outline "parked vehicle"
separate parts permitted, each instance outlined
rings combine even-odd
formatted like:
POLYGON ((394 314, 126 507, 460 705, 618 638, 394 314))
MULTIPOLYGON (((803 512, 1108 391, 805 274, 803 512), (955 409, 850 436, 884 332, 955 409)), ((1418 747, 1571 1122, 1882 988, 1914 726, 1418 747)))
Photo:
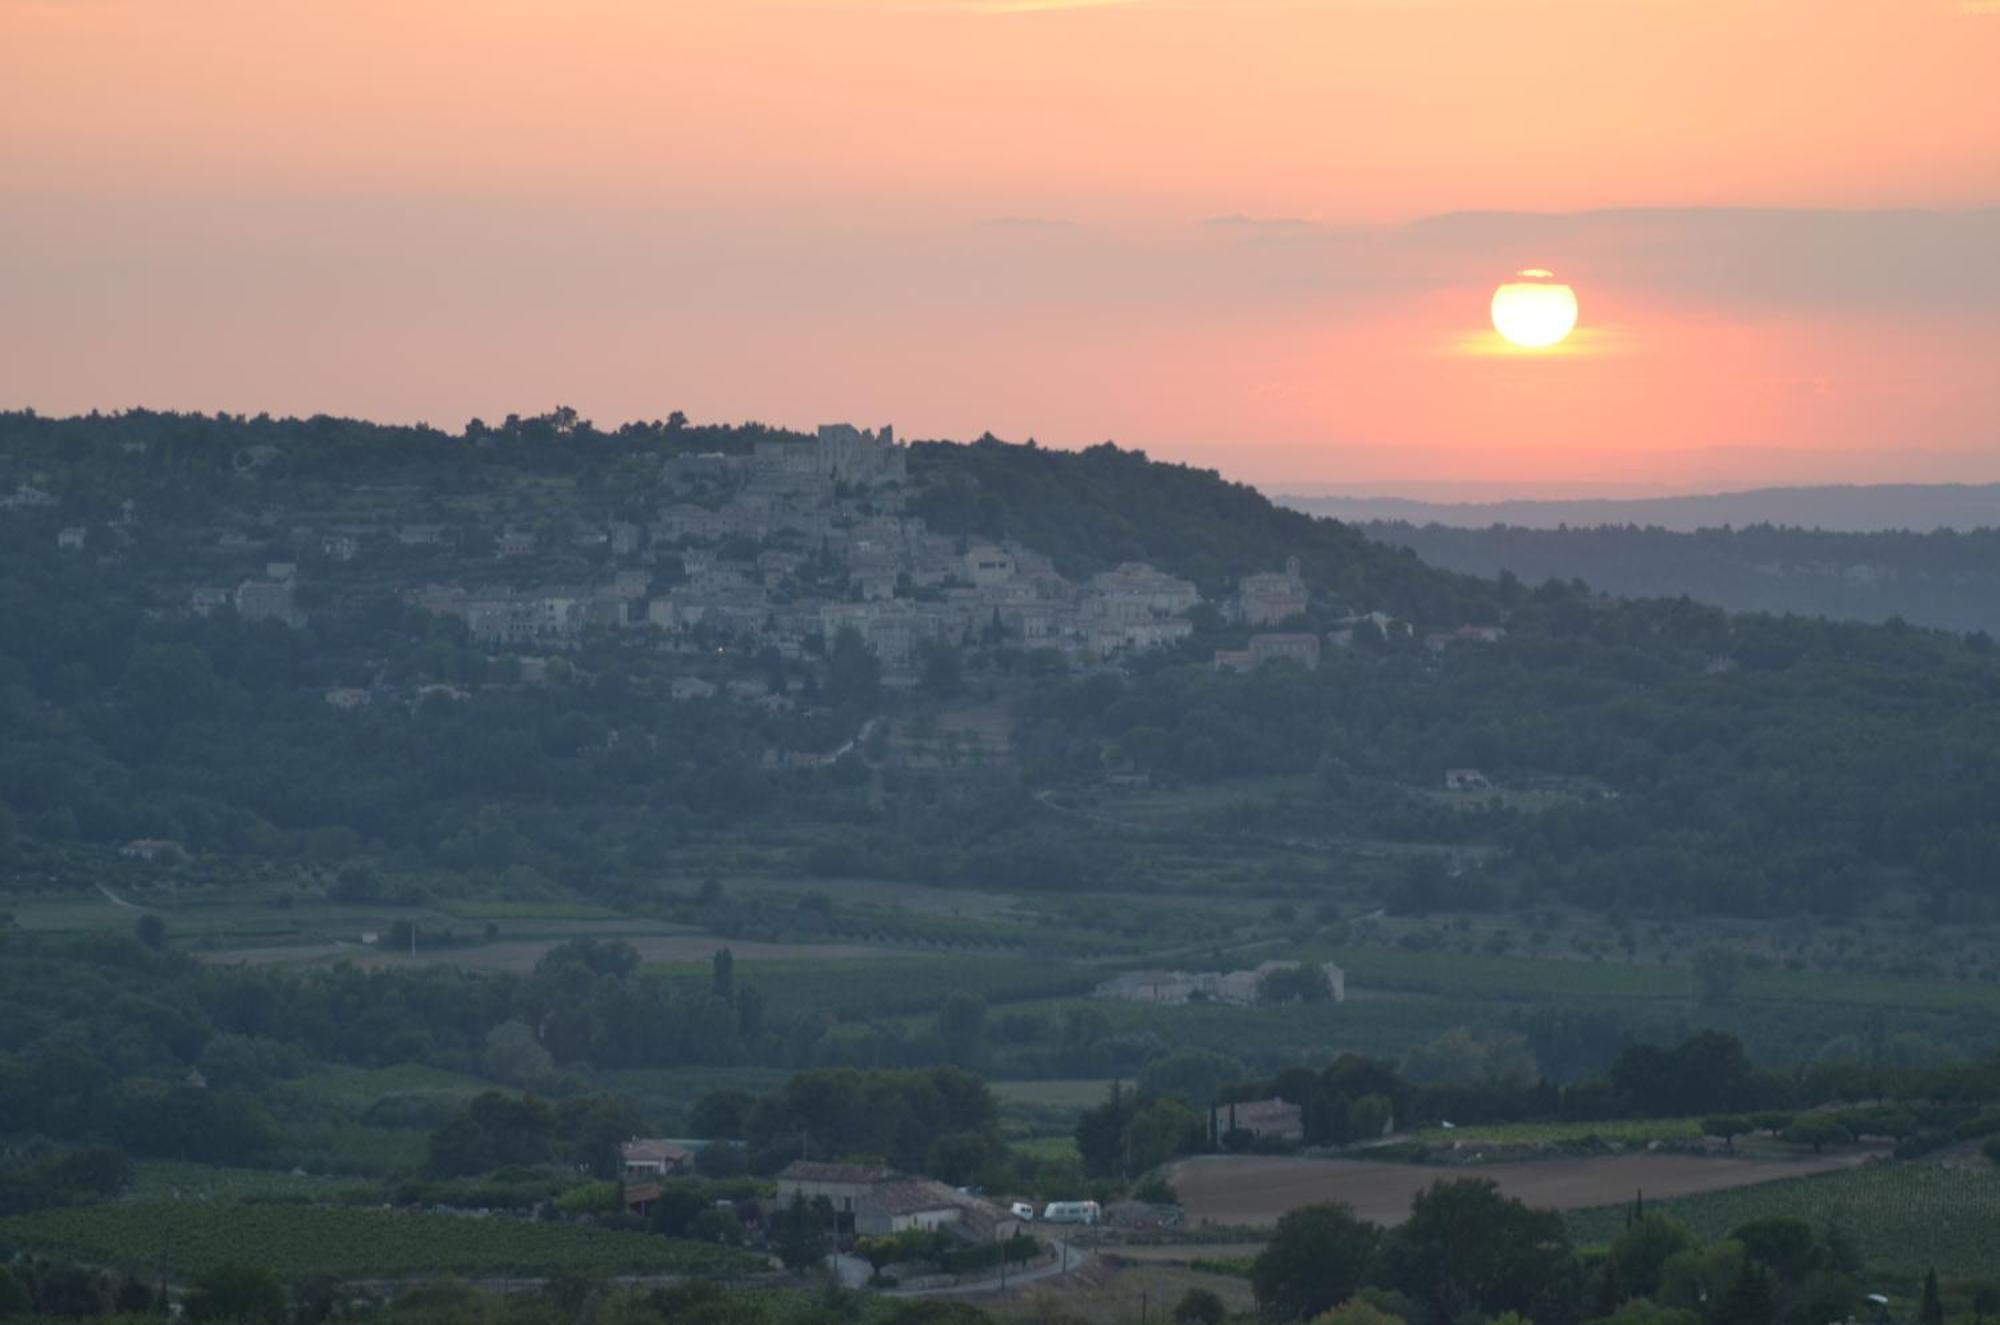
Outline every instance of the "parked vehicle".
POLYGON ((1100 1221, 1102 1215, 1101 1208, 1096 1201, 1060 1201, 1048 1203, 1042 1215, 1043 1222, 1095 1225, 1100 1221))
POLYGON ((1031 1204, 1023 1202, 1014 1202, 1009 1206, 1010 1213, 1024 1221, 1033 1221, 1036 1216, 1035 1207, 1031 1204))

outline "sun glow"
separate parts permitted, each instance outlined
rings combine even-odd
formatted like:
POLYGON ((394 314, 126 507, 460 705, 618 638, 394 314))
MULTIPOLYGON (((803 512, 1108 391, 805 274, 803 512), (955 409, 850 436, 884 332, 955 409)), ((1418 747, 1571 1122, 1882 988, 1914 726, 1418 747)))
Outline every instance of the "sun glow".
POLYGON ((1513 345, 1530 349, 1548 348, 1563 341, 1577 325, 1578 303, 1571 286, 1555 281, 1552 272, 1538 267, 1517 272, 1517 279, 1502 285, 1495 291, 1491 303, 1492 322, 1499 334, 1513 345))

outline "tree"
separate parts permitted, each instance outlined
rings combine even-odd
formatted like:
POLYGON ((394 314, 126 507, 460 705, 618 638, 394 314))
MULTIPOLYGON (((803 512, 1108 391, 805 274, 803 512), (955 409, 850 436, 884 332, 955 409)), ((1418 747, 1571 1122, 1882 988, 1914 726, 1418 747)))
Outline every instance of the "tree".
POLYGON ((135 935, 146 948, 157 951, 164 946, 167 932, 165 924, 159 916, 150 912, 140 916, 135 923, 135 935))
POLYGON ((741 1088, 725 1087, 709 1091, 699 1098, 690 1112, 688 1124, 692 1135, 706 1139, 740 1140, 744 1133, 744 1124, 756 1101, 750 1092, 741 1088))
POLYGON ((1695 1312, 1664 1306, 1645 1298, 1635 1298, 1626 1302, 1617 1311, 1602 1319, 1602 1325, 1699 1325, 1700 1318, 1695 1312))
POLYGON ((1404 1325, 1403 1319, 1364 1297, 1358 1296, 1337 1307, 1313 1318, 1312 1325, 1404 1325))
POLYGON ((1104 1102, 1079 1114, 1075 1134, 1077 1149, 1086 1171, 1093 1175, 1117 1175, 1123 1171, 1125 1134, 1134 1112, 1132 1101, 1118 1082, 1114 1081, 1104 1102))
POLYGON ((1782 1139, 1792 1145, 1809 1145, 1815 1154, 1822 1153, 1826 1146, 1846 1144, 1853 1139, 1846 1127, 1829 1117, 1819 1114, 1809 1114, 1798 1118, 1781 1132, 1782 1139))
POLYGON ((538 1099, 517 1097, 498 1091, 488 1091, 475 1098, 430 1137, 430 1169, 443 1176, 463 1176, 509 1165, 528 1165, 546 1163, 553 1155, 556 1132, 555 1113, 538 1099))
POLYGON ((189 1319, 199 1322, 247 1322, 259 1325, 283 1325, 288 1304, 284 1288, 267 1269, 239 1265, 223 1265, 196 1276, 184 1305, 189 1319))
POLYGON ((1830 1268, 1819 1268, 1808 1272, 1798 1284, 1791 1297, 1787 1319, 1794 1322, 1820 1321, 1829 1322, 1853 1319, 1861 1295, 1858 1281, 1849 1274, 1830 1268))
POLYGON ((948 642, 940 640, 927 641, 921 652, 921 689, 932 698, 947 699, 955 697, 964 691, 960 651, 948 642))
POLYGON ((795 1192, 790 1206, 773 1214, 771 1218, 770 1241, 786 1268, 796 1272, 817 1265, 826 1252, 827 1242, 823 1218, 820 1212, 806 1202, 803 1193, 795 1192))
POLYGON ((849 626, 839 630, 828 653, 826 691, 829 699, 838 706, 866 709, 873 709, 879 701, 880 683, 880 664, 857 630, 849 626))
POLYGON ((1220 1297, 1210 1290, 1199 1287, 1191 1287, 1182 1297, 1173 1310, 1172 1317, 1177 1325, 1222 1325, 1228 1314, 1226 1305, 1220 1297))
POLYGON ((1726 1148, 1733 1151, 1735 1136, 1745 1134, 1753 1129, 1750 1120, 1740 1115, 1722 1114, 1704 1118, 1700 1124, 1704 1135, 1724 1140, 1726 1148))
POLYGON ((494 1026, 486 1036, 484 1058, 485 1067, 494 1079, 518 1086, 532 1088, 544 1085, 556 1075, 553 1059, 540 1043, 531 1028, 519 1020, 509 1020, 494 1026))
POLYGON ((1711 1325, 1773 1325, 1777 1316, 1776 1300, 1768 1272, 1753 1260, 1746 1257, 1728 1288, 1714 1306, 1711 1316, 1711 1325))
POLYGON ((1484 1178, 1438 1181, 1413 1200, 1411 1216, 1383 1244, 1386 1281, 1422 1305, 1427 1321, 1442 1325, 1472 1310, 1491 1314, 1503 1311, 1531 1312, 1544 1297, 1559 1290, 1574 1266, 1563 1221, 1555 1212, 1532 1210, 1518 1200, 1503 1196, 1495 1182, 1484 1178))
POLYGON ((1772 1217, 1750 1222, 1738 1227, 1728 1236, 1743 1245, 1749 1257, 1773 1271, 1787 1282, 1797 1282, 1811 1266, 1815 1251, 1812 1228, 1806 1221, 1794 1218, 1772 1217))
POLYGON ((649 1213, 649 1225, 653 1231, 669 1237, 684 1238, 692 1235, 697 1220, 711 1205, 695 1187, 677 1183, 664 1184, 649 1213))
POLYGON ((1945 1315, 1940 1295, 1935 1267, 1931 1267, 1927 1271, 1923 1286, 1918 1315, 1919 1325, 1944 1325, 1945 1315))
POLYGON ((1267 1005, 1298 1003, 1313 1004, 1331 1001, 1332 989, 1328 975, 1322 966, 1311 962, 1288 966, 1281 966, 1268 972, 1259 982, 1257 992, 1258 1002, 1267 1005))
POLYGON ((1127 1176, 1144 1172, 1202 1145, 1205 1129, 1205 1115, 1193 1110, 1176 1098, 1166 1097, 1153 1100, 1135 1110, 1124 1131, 1121 1172, 1127 1176))
POLYGON ((746 1046, 755 1046, 763 1037, 765 1027, 764 998, 756 987, 746 984, 737 988, 735 1000, 737 1035, 746 1046))
POLYGON ((1693 1235, 1677 1221, 1663 1214, 1649 1213, 1638 1217, 1612 1242, 1607 1255, 1608 1263, 1616 1266, 1622 1287, 1630 1297, 1651 1297, 1659 1290, 1663 1266, 1672 1257, 1697 1245, 1693 1235))
POLYGON ((1271 1241, 1252 1264, 1250 1277, 1259 1308, 1280 1319, 1306 1319, 1349 1300, 1366 1279, 1375 1261, 1381 1234, 1379 1227, 1359 1218, 1349 1206, 1336 1203, 1317 1203, 1291 1211, 1280 1218, 1271 1241))
POLYGON ((1184 1051, 1153 1060, 1142 1069, 1138 1078, 1139 1090, 1152 1095, 1171 1095, 1198 1109, 1204 1109, 1217 1099, 1226 1085, 1245 1079, 1247 1072, 1241 1060, 1212 1051, 1196 1049, 1184 1051))

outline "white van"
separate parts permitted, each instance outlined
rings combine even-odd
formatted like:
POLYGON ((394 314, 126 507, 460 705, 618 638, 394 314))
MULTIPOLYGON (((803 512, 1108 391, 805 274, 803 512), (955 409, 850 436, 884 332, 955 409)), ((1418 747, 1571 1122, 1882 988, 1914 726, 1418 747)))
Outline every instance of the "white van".
POLYGON ((1036 1212, 1033 1205, 1023 1202, 1013 1202, 1008 1209, 1013 1216, 1024 1221, 1034 1221, 1036 1212))
POLYGON ((1089 1225, 1096 1225, 1101 1219, 1101 1207, 1096 1201, 1060 1201, 1048 1203, 1042 1215, 1043 1221, 1054 1223, 1071 1223, 1089 1225))

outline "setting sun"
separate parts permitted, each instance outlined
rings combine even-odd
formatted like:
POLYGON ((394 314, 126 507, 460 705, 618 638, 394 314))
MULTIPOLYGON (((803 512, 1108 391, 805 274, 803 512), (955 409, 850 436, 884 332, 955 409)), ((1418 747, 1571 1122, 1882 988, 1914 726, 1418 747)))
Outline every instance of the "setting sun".
POLYGON ((1517 272, 1517 279, 1500 286, 1492 297, 1491 314, 1494 327, 1506 341, 1523 348, 1538 349, 1554 346, 1566 338, 1576 326, 1578 315, 1578 303, 1572 287, 1555 281, 1551 271, 1535 268, 1517 272))

